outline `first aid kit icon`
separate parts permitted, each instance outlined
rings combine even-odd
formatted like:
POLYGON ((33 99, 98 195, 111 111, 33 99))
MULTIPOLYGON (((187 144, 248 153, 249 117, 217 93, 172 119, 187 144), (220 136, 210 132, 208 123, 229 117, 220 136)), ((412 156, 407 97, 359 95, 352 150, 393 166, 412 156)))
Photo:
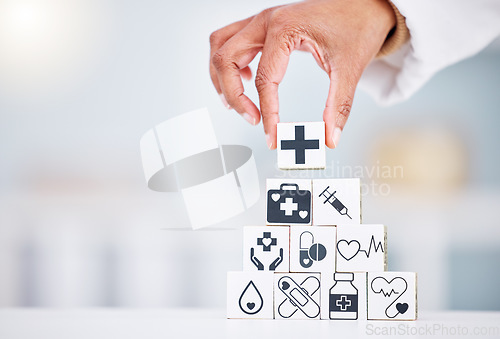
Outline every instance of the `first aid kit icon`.
POLYGON ((267 202, 267 221, 271 224, 309 224, 311 220, 311 215, 310 211, 311 207, 311 192, 308 190, 301 190, 297 184, 293 183, 282 183, 278 189, 271 189, 268 191, 267 202))

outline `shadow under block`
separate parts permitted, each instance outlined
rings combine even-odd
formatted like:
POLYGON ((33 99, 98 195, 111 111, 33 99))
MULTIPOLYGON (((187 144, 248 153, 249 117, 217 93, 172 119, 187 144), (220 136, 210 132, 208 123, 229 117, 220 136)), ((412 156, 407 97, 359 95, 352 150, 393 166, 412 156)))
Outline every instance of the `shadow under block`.
POLYGON ((415 272, 369 272, 367 281, 368 301, 368 320, 417 320, 417 276, 415 272))
POLYGON ((335 270, 336 227, 332 226, 301 226, 295 225, 290 227, 290 272, 321 272, 325 271, 329 272, 335 270))
POLYGON ((357 224, 361 224, 361 190, 360 179, 356 178, 348 178, 346 179, 316 179, 312 180, 313 194, 313 225, 319 225, 357 224))
POLYGON ((321 319, 338 320, 367 320, 367 274, 359 272, 355 273, 321 272, 321 319))
POLYGON ((336 264, 336 270, 339 272, 358 272, 385 271, 387 268, 387 248, 386 227, 383 225, 362 224, 358 225, 346 225, 342 224, 337 226, 336 264))
POLYGON ((289 225, 294 224, 311 225, 312 221, 312 187, 310 179, 290 179, 285 178, 281 179, 267 179, 266 184, 266 221, 267 225, 289 225))
POLYGON ((326 167, 325 140, 325 122, 304 122, 282 123, 277 123, 277 161, 279 169, 322 169, 326 167))
POLYGON ((232 271, 227 273, 227 318, 248 318, 273 319, 273 284, 274 274, 271 272, 258 272, 232 271))
POLYGON ((243 271, 264 271, 289 272, 289 233, 290 227, 286 226, 245 226, 243 229, 243 271))
POLYGON ((320 273, 274 273, 274 313, 275 319, 319 319, 320 315, 320 296, 321 292, 320 288, 321 284, 320 273))

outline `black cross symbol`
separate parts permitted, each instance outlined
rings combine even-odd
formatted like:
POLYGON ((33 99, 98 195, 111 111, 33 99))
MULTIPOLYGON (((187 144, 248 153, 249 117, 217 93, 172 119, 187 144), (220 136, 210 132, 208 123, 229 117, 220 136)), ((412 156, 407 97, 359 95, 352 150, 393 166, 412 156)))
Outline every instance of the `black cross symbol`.
POLYGON ((340 307, 341 311, 346 311, 348 307, 352 306, 351 305, 351 300, 347 299, 348 298, 344 295, 342 295, 341 298, 336 301, 336 306, 339 307, 340 307))
POLYGON ((261 238, 257 238, 257 245, 262 245, 263 249, 263 251, 271 251, 271 248, 272 246, 277 244, 277 238, 275 238, 271 237, 271 232, 263 232, 263 237, 261 238), (265 241, 269 243, 267 244, 264 243, 264 242, 264 239, 271 239, 267 241, 265 241))
POLYGON ((295 126, 295 140, 281 140, 281 150, 295 150, 295 164, 305 164, 305 149, 319 149, 319 139, 312 139, 306 140, 304 134, 304 126, 295 126))

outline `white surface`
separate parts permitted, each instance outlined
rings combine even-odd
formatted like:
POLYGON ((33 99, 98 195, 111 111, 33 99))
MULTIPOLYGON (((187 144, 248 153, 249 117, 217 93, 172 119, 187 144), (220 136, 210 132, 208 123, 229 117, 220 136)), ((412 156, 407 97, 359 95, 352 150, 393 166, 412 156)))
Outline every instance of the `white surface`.
MULTIPOLYGON (((351 284, 358 290, 358 310, 357 319, 361 321, 367 319, 367 310, 366 273, 356 272, 358 273, 354 273, 354 278, 351 284)), ((329 302, 330 290, 335 284, 334 275, 334 271, 329 273, 321 273, 321 319, 330 319, 329 310, 329 302)), ((339 290, 337 293, 341 294, 339 290)))
POLYGON ((322 120, 321 122, 308 122, 278 123, 277 126, 277 161, 279 169, 320 169, 325 168, 326 164, 325 143, 325 124, 322 120), (281 150, 281 140, 296 140, 295 131, 295 126, 304 126, 304 140, 319 140, 319 149, 305 149, 305 164, 296 164, 295 150, 281 150))
POLYGON ((364 224, 360 225, 337 225, 337 243, 336 268, 338 272, 358 272, 381 271, 385 271, 387 267, 387 252, 386 229, 385 225, 379 225, 364 224))
POLYGON ((227 273, 227 318, 248 318, 273 319, 273 286, 274 274, 271 272, 254 272, 235 271, 227 273))
POLYGON ((73 339, 88 338, 118 338, 122 339, 153 338, 205 338, 235 338, 239 339, 270 338, 359 338, 382 337, 375 334, 385 331, 399 331, 400 336, 412 338, 428 337, 441 338, 457 338, 448 334, 452 331, 466 331, 472 339, 474 331, 483 331, 486 335, 474 337, 487 338, 500 338, 500 312, 423 312, 417 321, 333 321, 321 320, 313 321, 289 320, 225 319, 225 310, 201 309, 80 309, 67 310, 47 309, 0 309, 0 338, 16 339, 35 338, 69 338, 73 339))
POLYGON ((245 226, 243 230, 243 269, 246 271, 257 271, 258 269, 256 265, 251 260, 251 248, 254 248, 254 257, 262 263, 264 267, 264 271, 269 271, 269 265, 273 263, 280 255, 280 249, 283 249, 283 253, 282 262, 276 266, 275 272, 289 272, 289 233, 290 227, 286 226, 245 226), (260 245, 258 243, 258 238, 263 238, 264 232, 270 232, 270 238, 263 239, 264 245, 260 245), (271 245, 265 242, 272 241, 272 237, 276 239, 276 245, 271 245), (265 244, 269 246, 270 251, 264 251, 265 244))
POLYGON ((417 308, 416 300, 417 296, 417 278, 415 272, 369 272, 368 275, 367 291, 368 295, 368 319, 377 319, 382 320, 392 318, 402 320, 413 320, 416 318, 417 308), (397 307, 398 304, 408 304, 408 309, 401 314, 397 307))
MULTIPOLYGON (((313 191, 313 200, 312 204, 313 222, 314 225, 327 225, 350 224, 361 224, 361 187, 359 178, 349 178, 347 179, 315 179, 312 181, 313 191), (340 214, 331 204, 336 203, 336 199, 347 208, 347 215, 340 214), (335 192, 334 196, 325 203, 328 197, 335 192), (321 195, 326 188, 329 191, 321 195)), ((346 213, 342 209, 341 213, 346 213)))
POLYGON ((336 234, 336 227, 320 226, 292 226, 290 229, 290 272, 321 272, 325 271, 329 272, 335 270, 335 256, 336 234), (320 260, 315 256, 315 251, 317 246, 311 247, 315 244, 320 244, 324 246, 326 250, 326 254, 324 258, 320 260), (300 255, 302 251, 308 254, 304 264, 312 263, 309 267, 303 267, 300 262, 300 255))

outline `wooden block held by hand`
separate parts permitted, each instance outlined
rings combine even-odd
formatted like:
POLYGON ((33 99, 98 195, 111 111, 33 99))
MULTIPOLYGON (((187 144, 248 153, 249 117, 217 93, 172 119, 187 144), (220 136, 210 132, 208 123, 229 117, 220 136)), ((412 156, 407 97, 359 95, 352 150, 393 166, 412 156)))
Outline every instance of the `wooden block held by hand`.
POLYGON ((322 169, 326 166, 325 143, 325 122, 304 122, 282 123, 277 124, 277 161, 279 169, 322 169))

